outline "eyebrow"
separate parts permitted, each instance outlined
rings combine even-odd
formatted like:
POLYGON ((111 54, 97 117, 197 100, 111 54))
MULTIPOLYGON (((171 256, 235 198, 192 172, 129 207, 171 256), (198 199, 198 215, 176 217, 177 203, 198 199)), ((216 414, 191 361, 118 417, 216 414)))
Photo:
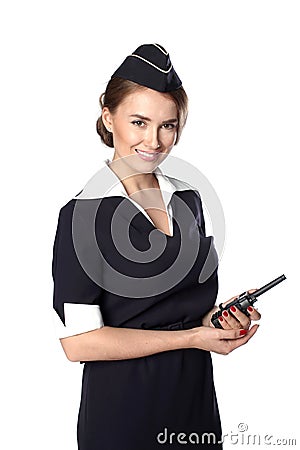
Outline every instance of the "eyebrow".
MULTIPOLYGON (((132 117, 136 117, 146 121, 151 121, 151 119, 140 114, 133 114, 129 116, 132 117)), ((163 124, 167 123, 171 123, 178 122, 178 119, 176 118, 171 118, 173 119, 166 120, 161 123, 165 123, 163 124)))

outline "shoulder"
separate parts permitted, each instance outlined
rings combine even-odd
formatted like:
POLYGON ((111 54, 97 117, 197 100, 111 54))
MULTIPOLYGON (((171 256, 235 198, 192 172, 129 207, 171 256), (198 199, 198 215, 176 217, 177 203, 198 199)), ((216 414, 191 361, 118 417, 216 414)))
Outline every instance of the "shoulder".
POLYGON ((66 217, 73 213, 74 207, 76 202, 77 201, 72 198, 70 199, 60 207, 59 212, 59 218, 62 217, 66 217))
POLYGON ((66 202, 61 205, 58 210, 57 221, 57 229, 60 233, 64 231, 65 233, 66 231, 71 232, 72 228, 72 224, 74 217, 74 213, 76 202, 76 201, 73 197, 66 202))
POLYGON ((80 228, 84 233, 84 227, 90 227, 94 225, 95 220, 103 214, 107 212, 107 205, 100 204, 99 198, 95 198, 79 199, 76 196, 70 199, 60 207, 58 215, 58 227, 66 232, 73 234, 75 229, 77 232, 80 228))
POLYGON ((76 205, 81 198, 80 195, 83 193, 84 189, 83 187, 76 195, 75 195, 66 202, 67 203, 62 204, 59 210, 59 214, 62 215, 66 216, 72 213, 73 213, 75 205, 76 205))

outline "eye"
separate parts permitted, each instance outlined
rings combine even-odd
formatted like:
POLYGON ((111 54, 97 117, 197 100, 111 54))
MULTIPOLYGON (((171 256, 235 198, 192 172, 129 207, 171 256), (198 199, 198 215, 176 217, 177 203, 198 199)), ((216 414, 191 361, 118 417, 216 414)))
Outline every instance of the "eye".
POLYGON ((175 128, 175 125, 171 123, 165 123, 167 124, 163 124, 162 126, 164 129, 171 130, 175 128))
POLYGON ((135 120, 131 122, 133 124, 139 127, 141 127, 146 124, 141 120, 135 120))

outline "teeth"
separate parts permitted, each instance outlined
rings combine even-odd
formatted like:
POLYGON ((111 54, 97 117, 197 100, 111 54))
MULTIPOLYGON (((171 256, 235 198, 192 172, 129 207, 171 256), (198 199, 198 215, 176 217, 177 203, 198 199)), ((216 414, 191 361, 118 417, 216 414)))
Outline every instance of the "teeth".
POLYGON ((143 155, 150 156, 150 157, 155 155, 157 153, 150 153, 138 150, 136 150, 137 152, 143 155))

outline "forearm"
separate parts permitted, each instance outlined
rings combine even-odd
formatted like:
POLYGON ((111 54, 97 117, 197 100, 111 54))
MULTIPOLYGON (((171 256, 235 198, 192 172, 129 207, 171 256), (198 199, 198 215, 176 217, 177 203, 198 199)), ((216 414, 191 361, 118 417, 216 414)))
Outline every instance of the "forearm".
POLYGON ((184 348, 190 348, 191 330, 166 331, 164 330, 151 330, 124 328, 105 326, 99 329, 78 335, 65 338, 60 341, 69 360, 74 361, 114 360, 130 359, 147 356, 157 353, 184 348))

